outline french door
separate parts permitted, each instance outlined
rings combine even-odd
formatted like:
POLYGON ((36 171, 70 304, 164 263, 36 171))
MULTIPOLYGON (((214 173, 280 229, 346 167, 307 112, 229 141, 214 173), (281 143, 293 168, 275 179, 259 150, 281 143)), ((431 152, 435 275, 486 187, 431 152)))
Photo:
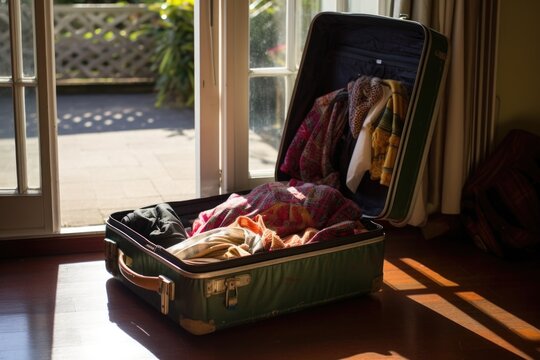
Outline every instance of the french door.
POLYGON ((0 151, 0 238, 49 234, 59 232, 58 187, 58 175, 57 166, 54 47, 52 0, 9 0, 0 2, 0 44, 0 151))

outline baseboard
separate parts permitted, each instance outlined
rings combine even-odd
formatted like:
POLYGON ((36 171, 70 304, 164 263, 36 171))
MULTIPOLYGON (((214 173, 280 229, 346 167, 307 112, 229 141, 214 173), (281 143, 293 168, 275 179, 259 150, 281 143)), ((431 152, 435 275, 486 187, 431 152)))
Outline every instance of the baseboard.
POLYGON ((61 255, 98 252, 103 252, 104 246, 104 233, 94 233, 90 234, 74 234, 44 237, 40 238, 24 238, 5 240, 0 241, 2 251, 0 251, 0 259, 41 256, 61 255))

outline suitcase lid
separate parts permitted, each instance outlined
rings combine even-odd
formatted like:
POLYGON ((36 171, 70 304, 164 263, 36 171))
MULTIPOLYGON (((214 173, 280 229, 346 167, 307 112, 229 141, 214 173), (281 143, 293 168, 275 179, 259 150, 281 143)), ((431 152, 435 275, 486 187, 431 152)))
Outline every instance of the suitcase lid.
MULTIPOLYGON (((400 81, 408 91, 409 101, 391 181, 389 186, 381 185, 379 180, 371 180, 368 171, 355 192, 350 191, 345 184, 347 169, 336 160, 344 156, 350 156, 350 148, 336 146, 333 162, 334 167, 340 173, 340 190, 358 203, 366 217, 384 219, 398 224, 407 222, 412 210, 429 148, 429 144, 434 127, 434 116, 446 67, 447 40, 444 36, 416 22, 372 15, 336 13, 327 12, 318 14, 311 23, 282 134, 275 175, 278 181, 291 180, 291 175, 282 171, 281 167, 284 162, 288 150, 302 123, 311 109, 316 99, 335 90, 346 88, 347 83, 363 75, 373 76, 400 81)), ((348 136, 344 134, 341 141, 348 136)))

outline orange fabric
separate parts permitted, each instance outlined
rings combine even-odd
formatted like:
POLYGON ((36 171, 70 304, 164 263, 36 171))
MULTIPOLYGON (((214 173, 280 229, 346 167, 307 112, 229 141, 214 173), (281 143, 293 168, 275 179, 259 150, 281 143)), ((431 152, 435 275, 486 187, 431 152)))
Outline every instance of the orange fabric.
POLYGON ((301 245, 302 245, 308 242, 319 230, 309 227, 299 233, 290 235, 283 238, 279 237, 276 232, 266 227, 262 215, 257 215, 252 219, 245 216, 239 216, 234 223, 229 226, 234 227, 239 227, 246 228, 255 233, 261 236, 262 242, 264 249, 268 251, 301 245))

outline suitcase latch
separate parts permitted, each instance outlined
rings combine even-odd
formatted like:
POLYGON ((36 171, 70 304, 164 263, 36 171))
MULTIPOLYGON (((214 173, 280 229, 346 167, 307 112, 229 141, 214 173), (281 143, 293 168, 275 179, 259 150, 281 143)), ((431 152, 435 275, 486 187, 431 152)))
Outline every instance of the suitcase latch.
POLYGON ((237 288, 236 281, 235 279, 227 279, 225 282, 226 289, 225 298, 225 306, 228 308, 232 308, 236 306, 238 302, 238 292, 237 288))
POLYGON ((158 292, 161 298, 161 312, 166 315, 168 314, 169 310, 169 302, 174 300, 175 289, 175 285, 173 281, 164 276, 160 275, 159 277, 160 281, 158 292))
POLYGON ((114 276, 118 275, 118 250, 116 242, 107 238, 104 239, 105 249, 104 251, 105 255, 105 265, 108 272, 114 276))
POLYGON ((248 274, 242 274, 244 275, 239 275, 232 278, 224 278, 209 280, 206 283, 206 297, 210 297, 214 295, 220 294, 225 292, 225 306, 228 308, 233 308, 238 302, 238 288, 249 284, 251 280, 251 276, 248 274))

